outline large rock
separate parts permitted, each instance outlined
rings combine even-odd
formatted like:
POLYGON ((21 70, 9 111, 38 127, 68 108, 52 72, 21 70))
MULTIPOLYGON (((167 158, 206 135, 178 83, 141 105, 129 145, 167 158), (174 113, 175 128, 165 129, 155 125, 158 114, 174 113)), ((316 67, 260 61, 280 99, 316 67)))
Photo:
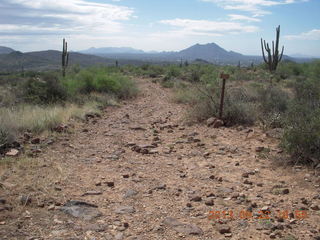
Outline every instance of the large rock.
POLYGON ((92 204, 81 201, 78 201, 73 200, 69 201, 63 206, 59 209, 65 213, 77 218, 81 218, 85 220, 91 220, 98 217, 102 216, 102 214, 97 208, 97 206, 92 204))
POLYGON ((203 230, 197 226, 192 224, 183 223, 173 218, 169 217, 165 219, 164 219, 163 223, 167 226, 170 227, 176 231, 183 234, 190 235, 201 235, 203 234, 203 230))
POLYGON ((221 120, 213 117, 211 119, 210 117, 207 121, 207 125, 208 127, 219 128, 223 126, 224 124, 225 123, 221 120))

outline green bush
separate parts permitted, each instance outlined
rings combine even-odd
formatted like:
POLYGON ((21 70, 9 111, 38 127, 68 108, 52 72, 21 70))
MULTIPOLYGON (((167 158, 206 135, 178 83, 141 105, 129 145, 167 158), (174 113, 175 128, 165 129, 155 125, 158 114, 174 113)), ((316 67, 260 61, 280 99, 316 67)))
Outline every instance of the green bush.
POLYGON ((318 79, 312 79, 304 80, 300 79, 296 81, 295 90, 296 96, 289 108, 286 119, 286 127, 284 136, 282 140, 282 146, 298 161, 306 163, 320 164, 320 83, 318 79))
POLYGON ((65 101, 67 97, 67 94, 64 88, 60 83, 59 79, 55 75, 47 74, 40 78, 31 78, 23 84, 23 97, 26 102, 37 104, 50 104, 55 103, 61 101, 65 101))
POLYGON ((68 92, 72 96, 76 96, 80 94, 88 94, 92 92, 96 92, 112 94, 122 99, 125 98, 129 98, 135 96, 137 93, 137 89, 134 82, 131 79, 116 71, 101 67, 97 67, 93 68, 81 70, 78 74, 71 75, 67 77, 63 80, 63 83, 68 92))

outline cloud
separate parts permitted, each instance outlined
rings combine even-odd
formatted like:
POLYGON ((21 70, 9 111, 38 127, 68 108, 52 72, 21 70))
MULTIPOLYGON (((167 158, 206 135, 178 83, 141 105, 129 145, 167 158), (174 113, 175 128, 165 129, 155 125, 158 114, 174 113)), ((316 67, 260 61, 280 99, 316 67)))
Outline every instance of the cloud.
POLYGON ((314 29, 308 32, 304 32, 297 35, 289 35, 283 36, 287 39, 290 40, 294 40, 298 39, 303 40, 320 40, 320 29, 314 29))
POLYGON ((89 34, 94 32, 101 34, 119 32, 123 30, 122 21, 130 20, 133 16, 133 10, 127 7, 110 4, 89 2, 85 0, 54 0, 56 1, 48 0, 0 0, 0 6, 2 10, 0 18, 0 34, 15 35, 37 35, 66 34, 77 34, 85 32, 89 34))
POLYGON ((159 22, 163 24, 169 25, 175 28, 175 29, 165 34, 179 35, 182 36, 190 35, 207 36, 222 36, 226 34, 236 34, 245 32, 246 33, 254 32, 258 31, 258 27, 250 25, 245 25, 241 23, 237 22, 225 21, 214 21, 202 20, 182 19, 176 18, 178 19, 163 20, 159 22))
POLYGON ((231 21, 236 21, 234 20, 253 22, 260 22, 261 20, 257 18, 245 16, 243 15, 231 14, 227 15, 229 16, 231 21))
POLYGON ((298 2, 304 2, 309 0, 276 0, 278 1, 272 0, 202 0, 200 1, 206 2, 210 2, 214 3, 223 8, 227 10, 233 10, 244 11, 252 13, 255 17, 257 16, 261 16, 272 13, 270 11, 262 10, 265 8, 274 6, 279 5, 290 4, 298 2))

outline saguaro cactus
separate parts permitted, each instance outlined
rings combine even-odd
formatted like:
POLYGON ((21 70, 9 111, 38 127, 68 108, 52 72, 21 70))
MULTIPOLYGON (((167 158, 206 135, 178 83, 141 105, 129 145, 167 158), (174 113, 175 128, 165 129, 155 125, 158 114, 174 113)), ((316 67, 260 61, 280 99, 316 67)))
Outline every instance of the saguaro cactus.
POLYGON ((69 58, 69 54, 67 48, 67 41, 66 43, 65 39, 63 39, 63 44, 62 59, 62 73, 63 77, 65 77, 66 71, 66 69, 68 65, 69 58))
POLYGON ((272 53, 268 43, 266 43, 266 41, 261 38, 261 46, 262 50, 263 58, 266 64, 267 64, 270 71, 270 72, 274 72, 277 68, 278 64, 281 60, 283 55, 284 50, 284 46, 283 45, 281 53, 279 56, 279 48, 280 28, 280 24, 276 29, 276 45, 273 40, 272 43, 272 53), (265 50, 268 55, 268 57, 267 59, 264 51, 265 50))

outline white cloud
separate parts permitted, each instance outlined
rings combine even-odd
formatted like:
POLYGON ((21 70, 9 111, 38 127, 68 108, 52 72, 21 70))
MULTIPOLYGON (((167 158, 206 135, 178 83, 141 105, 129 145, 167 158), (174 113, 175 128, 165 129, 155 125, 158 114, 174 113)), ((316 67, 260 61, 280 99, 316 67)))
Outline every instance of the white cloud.
POLYGON ((284 36, 286 39, 291 40, 301 39, 302 40, 320 40, 320 29, 314 29, 308 32, 304 32, 300 34, 296 35, 288 35, 284 36))
POLYGON ((231 14, 227 15, 229 16, 231 21, 236 21, 234 20, 253 22, 260 22, 261 20, 257 18, 245 16, 243 15, 231 14))
POLYGON ((258 27, 250 25, 244 25, 238 22, 220 21, 197 20, 187 19, 182 19, 176 18, 178 19, 164 20, 160 21, 160 23, 169 25, 176 28, 170 32, 165 34, 181 35, 185 35, 184 36, 188 35, 211 36, 221 36, 227 34, 236 34, 245 32, 247 33, 254 32, 258 31, 258 27))
POLYGON ((303 1, 304 2, 309 0, 276 0, 278 1, 272 0, 202 0, 200 1, 206 2, 210 2, 214 3, 223 8, 227 10, 234 10, 250 12, 251 13, 255 15, 253 16, 261 16, 272 13, 270 11, 262 10, 265 8, 274 6, 278 5, 291 4, 296 2, 303 1))
POLYGON ((122 21, 128 20, 133 17, 133 10, 127 7, 110 4, 89 2, 85 0, 53 0, 0 0, 3 18, 0 24, 0 33, 13 35, 30 34, 50 34, 54 32, 67 32, 70 34, 82 32, 93 33, 91 32, 106 33, 110 33, 119 32, 123 29, 122 25, 122 21))

